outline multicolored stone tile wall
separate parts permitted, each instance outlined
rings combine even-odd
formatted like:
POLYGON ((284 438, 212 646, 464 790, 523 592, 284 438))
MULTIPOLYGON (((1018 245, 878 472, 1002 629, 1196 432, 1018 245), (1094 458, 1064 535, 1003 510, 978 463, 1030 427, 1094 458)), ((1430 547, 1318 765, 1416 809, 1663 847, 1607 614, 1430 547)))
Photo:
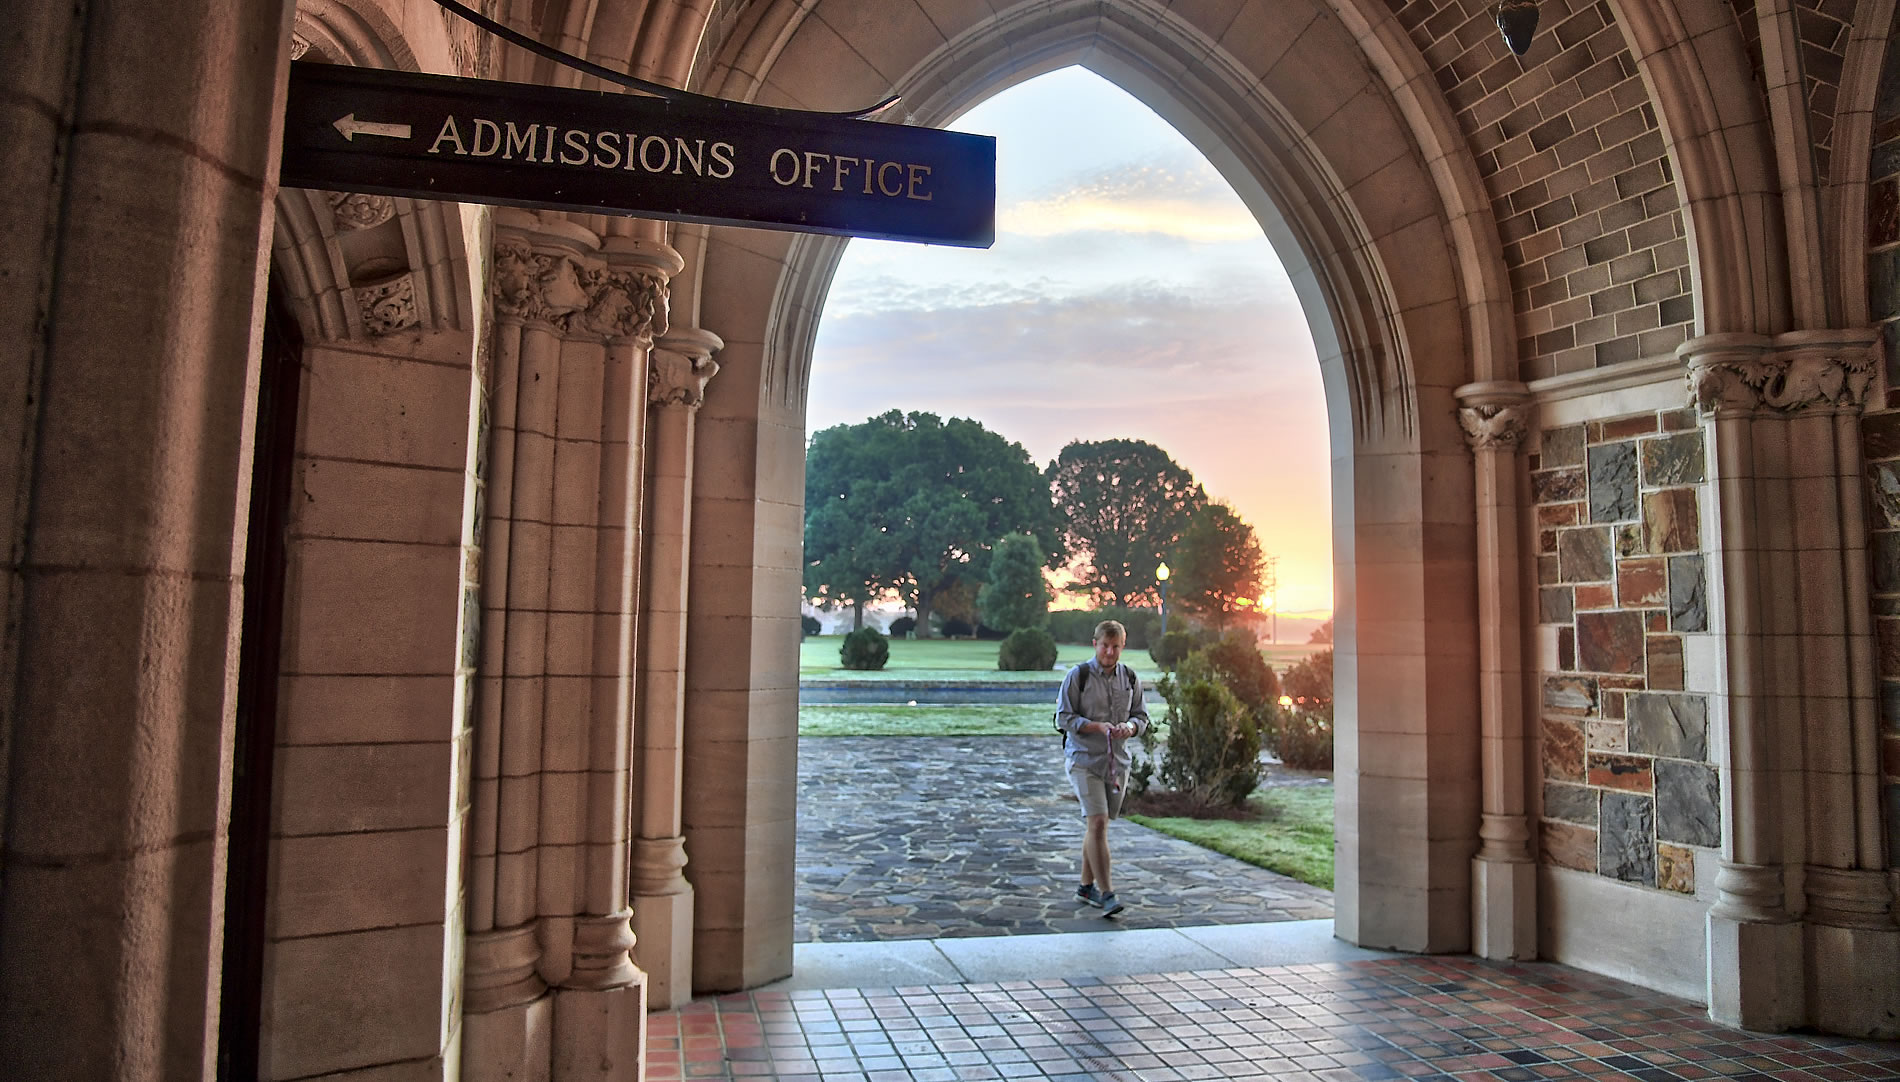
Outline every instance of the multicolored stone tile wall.
POLYGON ((1900 866, 1900 411, 1900 334, 1900 50, 1890 50, 1884 66, 1877 100, 1867 216, 1869 252, 1868 286, 1871 316, 1883 328, 1886 352, 1885 409, 1872 408, 1863 420, 1863 445, 1870 483, 1869 517, 1873 532, 1870 555, 1876 622, 1879 638, 1880 711, 1891 864, 1900 866))
POLYGON ((1708 479, 1704 431, 1694 410, 1680 408, 1542 430, 1539 448, 1530 457, 1535 522, 1539 623, 1556 628, 1557 671, 1541 673, 1542 860, 1549 864, 1679 893, 1694 893, 1696 860, 1711 860, 1721 841, 1720 780, 1711 760, 1708 695, 1685 690, 1685 641, 1710 633, 1699 493, 1708 479))

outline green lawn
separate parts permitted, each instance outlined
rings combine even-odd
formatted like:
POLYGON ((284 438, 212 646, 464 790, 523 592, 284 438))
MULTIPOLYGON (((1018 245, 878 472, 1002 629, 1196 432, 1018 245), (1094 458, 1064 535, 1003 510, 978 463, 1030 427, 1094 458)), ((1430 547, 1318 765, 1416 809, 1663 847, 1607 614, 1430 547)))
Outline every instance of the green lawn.
POLYGON ((1053 682, 1069 667, 1090 657, 1093 651, 1086 645, 1059 645, 1056 668, 1039 672, 1007 672, 996 669, 999 641, 929 639, 925 640, 894 639, 890 641, 891 656, 884 669, 867 671, 845 669, 838 662, 842 636, 812 636, 800 643, 800 678, 830 678, 855 681, 944 681, 1053 682))
POLYGON ((1053 746, 1055 738, 1052 726, 1053 703, 1046 705, 1011 705, 991 704, 969 705, 802 705, 799 710, 799 735, 806 737, 849 736, 1009 736, 1049 734, 1053 746))
POLYGON ((1248 801, 1263 814, 1259 820, 1247 821, 1130 815, 1129 820, 1159 831, 1330 891, 1334 884, 1334 814, 1332 785, 1303 787, 1278 787, 1255 792, 1248 801))
MULTIPOLYGON (((1044 672, 1003 672, 995 667, 1000 642, 959 639, 891 639, 891 657, 882 670, 861 671, 844 669, 838 662, 842 636, 813 636, 805 639, 800 646, 800 678, 824 678, 869 682, 898 681, 939 681, 966 682, 974 680, 1003 682, 1056 680, 1065 669, 1090 657, 1093 651, 1089 645, 1059 644, 1057 666, 1044 672)), ((1279 672, 1322 647, 1305 644, 1282 643, 1262 647, 1262 653, 1279 672)), ((1153 663, 1146 650, 1131 650, 1124 657, 1151 684, 1155 675, 1153 663)))

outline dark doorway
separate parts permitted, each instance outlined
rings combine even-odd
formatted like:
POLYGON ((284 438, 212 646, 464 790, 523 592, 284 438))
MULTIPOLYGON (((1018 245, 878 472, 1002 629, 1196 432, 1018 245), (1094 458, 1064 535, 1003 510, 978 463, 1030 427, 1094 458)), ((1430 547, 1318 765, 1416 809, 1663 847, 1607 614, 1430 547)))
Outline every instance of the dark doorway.
POLYGON ((229 834, 217 1077, 226 1082, 248 1082, 258 1078, 268 883, 272 777, 285 578, 287 520, 292 479, 302 355, 302 338, 275 285, 268 292, 255 427, 253 472, 246 557, 229 834))

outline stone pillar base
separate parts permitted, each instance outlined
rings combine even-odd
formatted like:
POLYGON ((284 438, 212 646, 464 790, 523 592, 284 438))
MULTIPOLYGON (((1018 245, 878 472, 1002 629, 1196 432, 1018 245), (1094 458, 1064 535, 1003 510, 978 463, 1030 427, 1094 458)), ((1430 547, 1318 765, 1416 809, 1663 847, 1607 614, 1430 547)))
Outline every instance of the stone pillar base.
POLYGON ((1782 1032, 1806 1024, 1803 926, 1794 921, 1772 922, 1740 920, 1711 913, 1708 919, 1708 978, 1710 1018, 1719 1023, 1753 1031, 1782 1032))
POLYGON ((1815 981, 1812 1025, 1824 1033, 1856 1037, 1886 1039, 1900 1038, 1900 927, 1870 928, 1808 924, 1807 943, 1813 963, 1815 981))
POLYGON ((644 1054, 646 1042, 647 988, 643 973, 632 984, 606 989, 557 989, 554 993, 555 1028, 558 1035, 553 1062, 553 1082, 640 1082, 644 1077, 644 1054))
POLYGON ((543 995, 529 1002, 512 1005, 486 1012, 465 1014, 463 1020, 461 1082, 549 1082, 554 1025, 554 1002, 551 996, 543 995))
POLYGON ((1531 960, 1537 957, 1536 865, 1526 861, 1496 861, 1480 858, 1473 858, 1473 953, 1492 960, 1531 960))
POLYGON ((694 895, 691 887, 681 880, 681 890, 663 894, 634 896, 632 925, 636 938, 635 952, 639 966, 646 972, 649 1010, 666 1010, 685 1005, 692 997, 693 925, 694 895))

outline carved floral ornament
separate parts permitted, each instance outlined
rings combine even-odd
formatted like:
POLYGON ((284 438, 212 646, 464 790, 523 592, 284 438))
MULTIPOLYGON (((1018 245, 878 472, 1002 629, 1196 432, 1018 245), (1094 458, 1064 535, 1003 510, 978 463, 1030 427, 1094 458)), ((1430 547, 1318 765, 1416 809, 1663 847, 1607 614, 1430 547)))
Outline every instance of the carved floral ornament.
POLYGON ((1881 359, 1882 349, 1879 333, 1869 330, 1852 332, 1797 332, 1772 338, 1750 335, 1712 335, 1690 340, 1677 350, 1688 366, 1687 384, 1691 399, 1703 414, 1771 412, 1789 414, 1812 410, 1862 410, 1881 359))
POLYGON ((668 288, 659 275, 616 270, 603 263, 566 254, 537 252, 521 240, 497 241, 491 291, 498 317, 547 326, 561 336, 597 336, 604 339, 651 339, 667 330, 668 288))
POLYGON ((421 321, 416 301, 413 276, 405 272, 394 279, 356 289, 356 298, 362 315, 365 332, 373 336, 381 336, 406 328, 419 325, 421 321))
POLYGON ((395 201, 387 196, 348 192, 329 192, 327 197, 335 216, 337 227, 340 231, 368 229, 388 221, 396 215, 395 201))

